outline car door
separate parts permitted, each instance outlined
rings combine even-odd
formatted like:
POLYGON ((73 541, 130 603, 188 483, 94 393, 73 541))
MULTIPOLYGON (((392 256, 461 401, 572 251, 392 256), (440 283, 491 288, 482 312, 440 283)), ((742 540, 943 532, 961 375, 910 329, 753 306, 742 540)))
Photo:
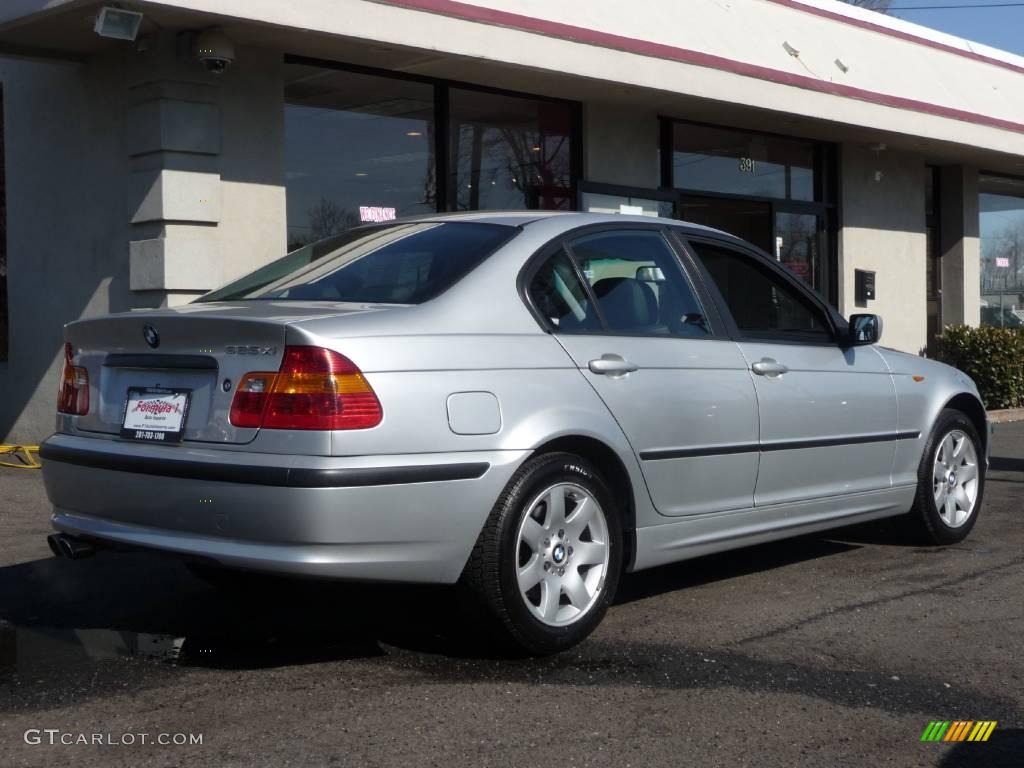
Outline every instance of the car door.
POLYGON ((554 334, 615 417, 637 455, 655 507, 663 515, 685 515, 751 507, 757 472, 757 414, 754 388, 741 352, 724 334, 711 301, 698 295, 661 227, 621 226, 585 231, 569 237, 543 256, 528 274, 527 296, 539 320, 554 334))
POLYGON ((832 317, 820 300, 794 277, 762 255, 718 241, 690 238, 689 245, 717 293, 731 331, 745 359, 758 398, 761 454, 755 493, 755 506, 785 503, 889 488, 898 432, 896 393, 889 369, 873 347, 842 345, 832 317))

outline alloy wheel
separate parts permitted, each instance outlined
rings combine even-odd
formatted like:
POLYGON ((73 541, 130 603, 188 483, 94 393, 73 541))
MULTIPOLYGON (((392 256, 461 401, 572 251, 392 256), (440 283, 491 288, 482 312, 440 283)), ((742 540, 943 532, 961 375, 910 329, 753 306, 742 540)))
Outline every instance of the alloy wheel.
POLYGON ((544 490, 532 500, 519 527, 516 549, 517 582, 522 599, 534 617, 548 626, 564 626, 575 623, 596 604, 602 592, 610 561, 608 525, 604 512, 594 496, 577 484, 559 483, 544 490))
POLYGON ((957 429, 949 432, 937 446, 933 468, 933 495, 939 516, 948 527, 957 528, 965 524, 974 512, 979 490, 979 472, 977 452, 973 442, 965 432, 957 429))

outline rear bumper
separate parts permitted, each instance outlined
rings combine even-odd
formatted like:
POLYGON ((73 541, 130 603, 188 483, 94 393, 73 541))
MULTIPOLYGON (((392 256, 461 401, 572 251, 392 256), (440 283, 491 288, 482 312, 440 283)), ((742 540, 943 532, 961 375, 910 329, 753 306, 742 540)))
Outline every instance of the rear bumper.
POLYGON ((116 440, 55 435, 42 445, 44 483, 54 510, 52 524, 57 530, 96 541, 152 549, 251 570, 359 580, 448 583, 456 582, 496 498, 528 452, 508 451, 349 457, 290 456, 227 450, 129 444, 116 440))

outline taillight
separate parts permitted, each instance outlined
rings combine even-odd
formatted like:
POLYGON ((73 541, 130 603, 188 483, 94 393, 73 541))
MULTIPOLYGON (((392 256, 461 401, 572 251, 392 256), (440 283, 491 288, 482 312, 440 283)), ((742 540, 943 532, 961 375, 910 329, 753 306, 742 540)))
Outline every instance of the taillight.
POLYGON ((230 411, 230 421, 233 426, 256 428, 261 425, 262 414, 277 374, 273 373, 247 373, 237 387, 230 411))
POLYGON ((374 392, 356 365, 339 353, 322 348, 305 346, 288 346, 285 351, 280 370, 276 373, 258 372, 246 374, 238 385, 231 409, 230 421, 235 426, 306 430, 333 430, 362 429, 377 426, 383 418, 382 408, 374 392))
POLYGON ((89 407, 89 387, 88 372, 86 368, 73 366, 73 346, 66 342, 64 350, 64 363, 58 397, 58 412, 73 415, 84 415, 88 413, 89 407))

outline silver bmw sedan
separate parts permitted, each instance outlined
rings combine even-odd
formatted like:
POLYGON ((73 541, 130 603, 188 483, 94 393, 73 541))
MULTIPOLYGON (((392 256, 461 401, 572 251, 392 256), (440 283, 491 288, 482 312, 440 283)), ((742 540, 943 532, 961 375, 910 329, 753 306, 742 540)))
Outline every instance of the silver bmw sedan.
POLYGON ((974 383, 954 368, 878 346, 883 322, 872 314, 844 319, 809 287, 762 252, 725 233, 673 221, 640 217, 522 212, 445 215, 360 227, 305 247, 185 306, 92 318, 68 324, 56 432, 42 447, 46 488, 53 507, 51 546, 57 555, 78 559, 104 548, 128 547, 173 554, 207 577, 238 570, 360 580, 460 584, 485 623, 514 646, 539 655, 565 649, 585 638, 603 618, 623 572, 876 518, 903 515, 922 538, 939 545, 962 541, 976 523, 982 500, 988 448, 987 418, 974 383))

